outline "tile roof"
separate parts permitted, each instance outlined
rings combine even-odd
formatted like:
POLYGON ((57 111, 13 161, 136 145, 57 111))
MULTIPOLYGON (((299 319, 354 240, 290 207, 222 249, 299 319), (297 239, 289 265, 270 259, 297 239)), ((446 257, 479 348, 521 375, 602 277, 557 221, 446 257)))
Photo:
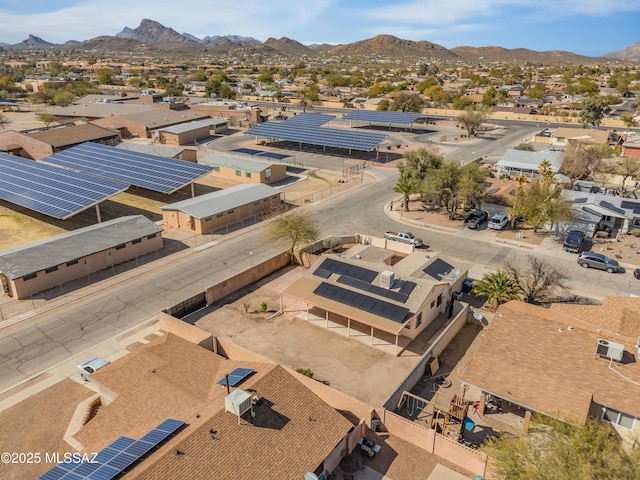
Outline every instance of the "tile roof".
POLYGON ((636 401, 640 394, 640 363, 628 362, 610 366, 609 360, 599 358, 595 355, 598 338, 624 344, 627 354, 636 352, 635 344, 636 338, 625 337, 598 330, 594 324, 582 322, 579 318, 528 304, 513 301, 501 306, 485 333, 482 345, 477 355, 471 360, 462 376, 462 380, 500 397, 529 409, 571 421, 583 421, 587 418, 592 401, 640 417, 640 404, 636 401))
POLYGON ((26 134, 27 136, 41 141, 51 145, 56 148, 79 144, 88 141, 92 141, 106 139, 119 136, 118 132, 92 124, 86 123, 87 124, 70 125, 26 134))

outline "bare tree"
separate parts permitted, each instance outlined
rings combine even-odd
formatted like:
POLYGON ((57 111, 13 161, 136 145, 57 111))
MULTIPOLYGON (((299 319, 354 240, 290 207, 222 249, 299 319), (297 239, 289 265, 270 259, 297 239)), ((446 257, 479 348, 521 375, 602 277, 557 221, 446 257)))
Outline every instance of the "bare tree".
POLYGON ((566 282, 569 278, 567 274, 563 271, 541 259, 529 255, 528 260, 528 268, 522 268, 509 263, 506 264, 504 269, 507 275, 515 282, 519 285, 523 301, 527 303, 537 304, 548 300, 556 290, 562 290, 566 288, 566 282))
POLYGON ((595 149, 578 144, 572 144, 565 147, 562 157, 562 162, 560 172, 568 177, 571 181, 572 188, 576 181, 590 177, 599 165, 600 159, 598 153, 595 149))
POLYGON ((315 221, 311 218, 295 211, 291 211, 272 218, 268 233, 270 240, 275 241, 285 239, 289 241, 288 253, 292 264, 294 263, 294 252, 296 247, 301 244, 307 244, 317 240, 319 234, 319 230, 315 221))

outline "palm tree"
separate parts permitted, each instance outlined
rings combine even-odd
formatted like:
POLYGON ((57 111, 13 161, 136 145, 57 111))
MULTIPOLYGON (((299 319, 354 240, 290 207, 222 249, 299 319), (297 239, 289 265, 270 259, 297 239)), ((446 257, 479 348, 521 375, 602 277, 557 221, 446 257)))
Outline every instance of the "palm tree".
POLYGON ((401 174, 396 184, 393 188, 393 192, 399 193, 403 195, 403 211, 408 212, 409 210, 409 199, 410 195, 418 191, 420 182, 419 183, 418 179, 410 174, 401 174))
POLYGON ((513 278, 503 271, 499 270, 494 273, 485 274, 481 280, 474 281, 472 291, 475 295, 487 297, 487 302, 498 308, 501 304, 511 300, 515 300, 521 298, 521 287, 513 278))

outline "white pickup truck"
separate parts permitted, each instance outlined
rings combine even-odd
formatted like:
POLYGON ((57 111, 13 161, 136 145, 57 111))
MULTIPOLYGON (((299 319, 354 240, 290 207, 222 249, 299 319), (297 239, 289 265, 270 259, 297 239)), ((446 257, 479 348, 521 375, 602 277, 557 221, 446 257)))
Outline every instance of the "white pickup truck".
POLYGON ((385 233, 384 237, 389 240, 412 244, 416 247, 420 247, 423 245, 423 241, 419 238, 415 237, 412 233, 405 231, 397 232, 389 231, 385 233))

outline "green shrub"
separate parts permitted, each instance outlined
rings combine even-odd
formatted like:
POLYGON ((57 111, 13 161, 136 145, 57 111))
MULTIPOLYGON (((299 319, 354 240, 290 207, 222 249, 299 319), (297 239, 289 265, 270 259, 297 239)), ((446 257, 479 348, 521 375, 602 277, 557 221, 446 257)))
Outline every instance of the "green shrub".
POLYGON ((310 369, 297 368, 296 371, 297 373, 301 374, 310 378, 313 378, 314 374, 310 369))
POLYGON ((640 237, 640 229, 630 229, 628 233, 636 237, 640 237))
POLYGON ((266 312, 268 308, 268 307, 267 303, 263 301, 260 305, 262 312, 266 312))

